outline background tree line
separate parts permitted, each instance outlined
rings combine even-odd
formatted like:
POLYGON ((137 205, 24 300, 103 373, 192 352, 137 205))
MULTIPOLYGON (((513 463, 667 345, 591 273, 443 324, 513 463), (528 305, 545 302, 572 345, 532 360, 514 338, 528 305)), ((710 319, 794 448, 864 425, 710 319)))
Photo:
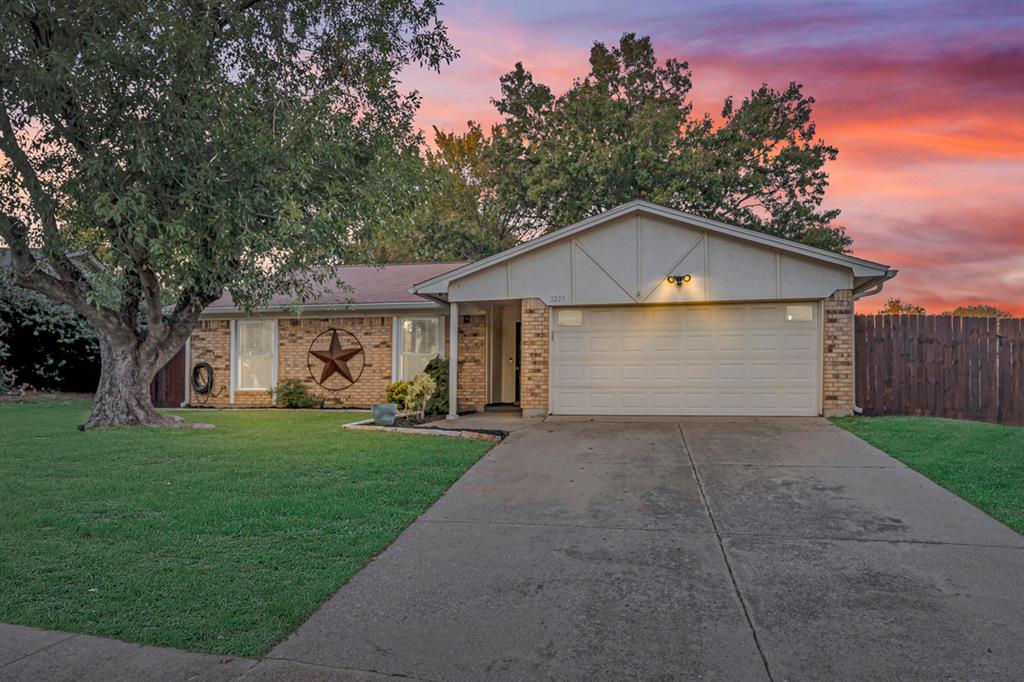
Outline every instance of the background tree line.
POLYGON ((779 91, 765 84, 739 100, 726 98, 717 117, 694 114, 689 97, 693 75, 687 62, 671 59, 658 62, 650 39, 626 32, 616 46, 596 42, 590 52, 590 70, 561 95, 539 82, 520 62, 500 79, 501 96, 492 101, 501 119, 488 130, 471 120, 463 134, 434 129, 433 143, 416 161, 423 191, 412 220, 387 234, 363 232, 367 253, 380 260, 475 259, 500 251, 536 234, 557 229, 637 198, 834 251, 849 251, 852 241, 836 221, 840 210, 821 207, 828 184, 827 162, 836 159, 839 150, 819 138, 812 115, 814 101, 794 82, 779 91))

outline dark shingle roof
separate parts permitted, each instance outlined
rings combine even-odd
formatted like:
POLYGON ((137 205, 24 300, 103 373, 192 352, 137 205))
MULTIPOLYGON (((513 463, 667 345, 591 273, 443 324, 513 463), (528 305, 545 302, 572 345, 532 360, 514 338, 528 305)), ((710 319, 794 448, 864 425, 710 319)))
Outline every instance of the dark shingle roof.
MULTIPOLYGON (((423 303, 424 299, 408 291, 413 285, 463 266, 466 262, 433 262, 429 263, 410 263, 379 266, 361 265, 341 266, 337 272, 337 277, 347 286, 338 288, 333 280, 319 286, 316 293, 299 304, 304 305, 327 305, 405 303, 423 303)), ((230 296, 226 294, 209 306, 207 312, 236 307, 230 296)), ((291 295, 276 295, 268 302, 267 307, 289 306, 295 302, 291 295)))

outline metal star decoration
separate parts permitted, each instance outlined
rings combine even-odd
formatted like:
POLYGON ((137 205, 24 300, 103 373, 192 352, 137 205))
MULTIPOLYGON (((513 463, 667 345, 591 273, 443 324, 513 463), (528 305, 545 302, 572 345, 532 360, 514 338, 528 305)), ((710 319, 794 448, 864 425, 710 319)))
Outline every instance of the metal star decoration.
POLYGON ((356 382, 346 362, 363 352, 363 348, 357 347, 342 348, 338 336, 337 330, 333 330, 328 351, 310 350, 311 354, 323 362, 323 367, 319 383, 323 384, 335 373, 339 374, 351 383, 356 382))

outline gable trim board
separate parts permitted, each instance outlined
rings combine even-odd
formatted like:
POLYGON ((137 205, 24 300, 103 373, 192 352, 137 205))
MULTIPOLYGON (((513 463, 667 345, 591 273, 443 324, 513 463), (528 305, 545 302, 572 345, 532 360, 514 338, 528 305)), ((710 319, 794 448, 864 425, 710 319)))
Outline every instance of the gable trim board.
POLYGON ((848 270, 854 279, 852 288, 856 290, 891 278, 897 273, 885 265, 843 254, 839 254, 770 235, 730 225, 650 203, 642 200, 637 200, 529 241, 507 250, 424 281, 410 288, 410 292, 429 298, 446 300, 452 283, 499 264, 507 262, 624 217, 636 216, 637 243, 636 252, 639 256, 640 215, 657 218, 709 235, 731 239, 824 264, 829 264, 848 270))
MULTIPOLYGON (((436 300, 462 303, 537 298, 549 305, 601 305, 822 299, 839 289, 855 290, 859 282, 851 267, 781 251, 758 242, 727 237, 698 228, 690 224, 640 213, 607 220, 578 233, 445 282, 445 294, 431 294, 436 300), (666 281, 669 275, 690 276, 682 287, 666 281)), ((859 278, 861 283, 888 276, 889 270, 880 265, 876 276, 859 278)))

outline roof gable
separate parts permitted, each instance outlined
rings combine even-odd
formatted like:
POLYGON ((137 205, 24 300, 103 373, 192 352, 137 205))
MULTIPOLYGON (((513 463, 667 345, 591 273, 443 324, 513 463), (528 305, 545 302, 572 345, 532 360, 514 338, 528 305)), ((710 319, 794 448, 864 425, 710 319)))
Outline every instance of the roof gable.
POLYGON ((889 270, 888 266, 847 255, 832 252, 789 240, 704 218, 641 200, 636 200, 516 246, 507 250, 422 282, 411 289, 414 293, 427 296, 446 294, 450 283, 531 252, 580 235, 623 217, 641 214, 676 222, 707 233, 745 242, 763 248, 775 250, 804 258, 850 269, 855 278, 875 278, 885 276, 889 270))

